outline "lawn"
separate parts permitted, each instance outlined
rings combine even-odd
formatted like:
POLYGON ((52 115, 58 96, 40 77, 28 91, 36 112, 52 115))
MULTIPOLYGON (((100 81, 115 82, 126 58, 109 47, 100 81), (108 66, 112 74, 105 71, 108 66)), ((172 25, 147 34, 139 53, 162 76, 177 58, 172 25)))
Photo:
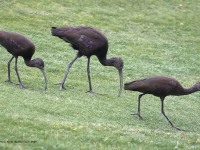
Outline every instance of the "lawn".
MULTIPOLYGON (((86 93, 88 86, 86 67, 88 60, 84 57, 78 59, 72 67, 65 83, 67 90, 60 90, 58 85, 54 84, 61 81, 68 64, 74 57, 76 53, 69 45, 60 39, 51 36, 51 26, 76 26, 83 25, 95 27, 105 34, 109 42, 108 58, 119 55, 124 61, 124 82, 128 82, 133 80, 152 76, 161 75, 173 77, 180 81, 183 86, 187 88, 200 81, 200 49, 200 32, 199 28, 200 18, 200 0, 194 0, 80 0, 61 0, 57 1, 47 0, 10 0, 8 1, 0 1, 0 30, 17 32, 25 35, 33 41, 36 47, 36 51, 33 58, 38 57, 44 59, 48 82, 48 89, 44 91, 44 80, 40 70, 26 66, 22 58, 19 58, 18 67, 22 82, 29 88, 21 89, 17 86, 4 82, 7 78, 7 63, 11 56, 1 45, 0 48, 0 149, 26 150, 31 149, 39 150, 46 149, 103 149, 128 149, 154 149, 200 149, 200 104, 198 92, 186 96, 174 97, 170 96, 166 98, 165 107, 165 112, 174 124, 185 131, 177 131, 171 127, 160 111, 161 105, 160 99, 149 94, 143 97, 141 103, 141 114, 144 120, 139 120, 131 114, 137 111, 137 102, 138 92, 122 91, 121 97, 117 97, 119 86, 118 72, 115 68, 102 66, 96 57, 91 57, 91 74, 93 89, 97 94, 86 93)), ((14 60, 11 69, 11 77, 13 81, 18 82, 14 69, 14 60)))

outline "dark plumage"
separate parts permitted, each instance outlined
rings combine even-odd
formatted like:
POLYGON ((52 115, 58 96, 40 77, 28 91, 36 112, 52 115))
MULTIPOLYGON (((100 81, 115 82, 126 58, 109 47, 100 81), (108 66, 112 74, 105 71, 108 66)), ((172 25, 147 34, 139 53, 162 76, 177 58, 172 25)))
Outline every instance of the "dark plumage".
POLYGON ((20 56, 24 58, 24 61, 26 65, 30 67, 34 67, 39 68, 42 72, 45 79, 45 89, 47 89, 47 82, 46 75, 44 69, 44 63, 42 59, 38 58, 31 60, 32 57, 35 51, 35 47, 31 40, 20 34, 12 32, 0 31, 0 45, 2 45, 11 55, 12 53, 12 58, 9 60, 8 65, 8 78, 7 82, 11 82, 12 83, 10 75, 10 64, 14 57, 15 59, 15 69, 19 82, 20 88, 22 88, 24 87, 22 83, 18 72, 17 65, 18 56, 20 56))
POLYGON ((90 58, 92 55, 96 55, 102 65, 107 66, 112 66, 116 68, 119 72, 120 82, 120 89, 118 95, 119 96, 120 96, 122 88, 123 81, 122 76, 123 62, 121 58, 119 57, 115 57, 108 59, 106 58, 108 49, 108 41, 106 37, 101 33, 95 29, 90 27, 80 26, 76 27, 52 27, 52 35, 58 37, 62 39, 66 42, 71 44, 72 48, 78 51, 77 55, 76 56, 70 64, 69 64, 67 69, 63 80, 60 84, 61 84, 60 88, 65 90, 64 85, 64 83, 67 77, 69 71, 72 65, 78 57, 85 56, 88 58, 87 70, 89 85, 89 92, 93 92, 92 89, 91 81, 90 76, 90 67, 89 69, 90 62, 90 58))
POLYGON ((200 83, 198 83, 187 89, 182 87, 180 83, 175 79, 174 78, 159 76, 155 76, 157 77, 145 78, 147 79, 138 80, 127 83, 124 84, 124 89, 126 90, 137 91, 142 93, 144 94, 140 94, 138 98, 138 111, 136 115, 141 119, 140 112, 140 100, 143 95, 147 94, 151 94, 155 96, 160 97, 162 103, 161 110, 162 113, 171 125, 173 127, 179 130, 181 130, 173 125, 173 124, 166 115, 164 111, 164 101, 165 97, 170 95, 177 96, 185 95, 190 94, 195 92, 200 91, 200 83))

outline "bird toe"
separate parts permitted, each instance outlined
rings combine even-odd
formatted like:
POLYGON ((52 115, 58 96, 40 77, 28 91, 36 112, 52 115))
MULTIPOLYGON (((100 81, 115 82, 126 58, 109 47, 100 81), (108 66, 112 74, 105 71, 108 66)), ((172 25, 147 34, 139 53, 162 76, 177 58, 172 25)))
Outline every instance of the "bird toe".
POLYGON ((58 85, 59 83, 60 87, 60 90, 66 90, 66 88, 65 88, 63 83, 61 82, 55 84, 53 85, 58 85))
POLYGON ((4 81, 15 85, 19 85, 19 83, 12 82, 9 78, 8 80, 4 81))
POLYGON ((132 115, 136 115, 137 116, 139 120, 143 120, 143 119, 140 114, 136 113, 137 114, 130 114, 132 115))
POLYGON ((60 89, 61 90, 66 90, 66 89, 63 84, 62 86, 61 84, 60 89))
POLYGON ((19 86, 21 89, 25 88, 29 88, 28 87, 22 84, 19 84, 19 86))
POLYGON ((89 91, 86 91, 86 93, 96 94, 91 90, 87 90, 89 91))
POLYGON ((11 83, 13 82, 9 79, 7 80, 4 81, 10 83, 11 83))

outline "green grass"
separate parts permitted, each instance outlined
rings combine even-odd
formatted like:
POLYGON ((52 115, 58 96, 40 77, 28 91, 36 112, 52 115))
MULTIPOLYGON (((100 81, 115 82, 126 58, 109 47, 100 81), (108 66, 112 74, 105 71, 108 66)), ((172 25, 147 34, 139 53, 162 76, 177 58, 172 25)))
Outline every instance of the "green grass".
MULTIPOLYGON (((50 30, 51 26, 78 25, 84 25, 96 27, 106 35, 109 41, 109 48, 108 57, 119 56, 124 59, 124 82, 156 75, 172 76, 178 79, 184 87, 189 87, 200 80, 200 60, 200 32, 199 28, 200 0, 194 0, 111 0, 62 0, 58 1, 44 0, 31 1, 27 0, 0 1, 0 29, 21 33, 32 39, 36 46, 34 58, 39 57, 44 59, 48 80, 48 90, 44 92, 44 80, 41 72, 37 69, 30 68, 25 65, 22 58, 19 59, 18 68, 23 83, 29 87, 28 89, 21 89, 17 86, 3 82, 7 79, 7 63, 11 56, 1 45, 0 47, 0 149, 83 149, 163 149, 200 149, 200 108, 199 93, 178 97, 166 97, 165 112, 177 127, 188 130, 186 132, 173 130, 160 111, 160 99, 150 95, 144 96, 141 105, 141 114, 145 120, 141 121, 130 114, 137 111, 137 97, 139 93, 135 92, 123 91, 121 97, 117 98, 118 88, 118 74, 115 68, 102 66, 96 57, 92 57, 91 64, 91 71, 92 83, 94 91, 103 95, 85 93, 88 89, 86 69, 87 59, 83 57, 77 60, 71 70, 65 84, 67 87, 67 91, 60 91, 58 85, 53 85, 62 79, 68 63, 72 60, 76 53, 70 46, 60 39, 51 36, 50 30), (11 143, 16 141, 22 141, 22 143, 11 143), (32 143, 29 141, 37 141, 32 143)), ((12 63, 12 81, 18 82, 14 70, 14 63, 12 63)))

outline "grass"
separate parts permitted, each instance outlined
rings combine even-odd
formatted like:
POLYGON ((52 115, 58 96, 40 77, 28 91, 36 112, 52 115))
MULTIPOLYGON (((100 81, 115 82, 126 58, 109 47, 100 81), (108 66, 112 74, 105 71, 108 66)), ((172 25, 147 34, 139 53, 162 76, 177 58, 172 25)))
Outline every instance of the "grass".
MULTIPOLYGON (((34 58, 39 57, 44 59, 48 80, 48 90, 44 92, 44 81, 41 72, 37 69, 26 67, 21 57, 18 61, 19 71, 23 83, 30 88, 22 90, 18 87, 4 82, 7 78, 7 63, 11 56, 4 48, 0 47, 0 127, 0 149, 200 149, 200 144, 199 93, 178 97, 166 97, 165 112, 176 126, 187 130, 187 132, 173 130, 160 111, 160 99, 149 95, 144 96, 141 105, 141 114, 145 120, 141 121, 129 114, 137 111, 137 97, 139 93, 123 91, 121 97, 117 98, 118 88, 118 74, 115 68, 101 66, 96 57, 92 57, 91 64, 91 73, 93 90, 104 95, 86 93, 88 86, 86 71, 87 60, 83 57, 76 61, 72 68, 65 84, 67 87, 67 91, 60 91, 58 86, 53 84, 61 81, 68 63, 72 60, 76 53, 66 43, 59 39, 51 36, 50 31, 51 26, 78 25, 92 26, 101 30, 107 37, 109 41, 109 48, 108 57, 119 56, 124 59, 124 82, 156 75, 172 76, 178 79, 184 87, 188 87, 199 81, 200 63, 199 59, 200 35, 199 25, 200 1, 182 0, 123 0, 97 0, 63 0, 57 1, 45 0, 37 1, 12 0, 0 2, 0 29, 18 32, 27 36, 35 43, 36 47, 34 58)), ((12 65, 11 79, 17 83, 16 76, 12 65)))

